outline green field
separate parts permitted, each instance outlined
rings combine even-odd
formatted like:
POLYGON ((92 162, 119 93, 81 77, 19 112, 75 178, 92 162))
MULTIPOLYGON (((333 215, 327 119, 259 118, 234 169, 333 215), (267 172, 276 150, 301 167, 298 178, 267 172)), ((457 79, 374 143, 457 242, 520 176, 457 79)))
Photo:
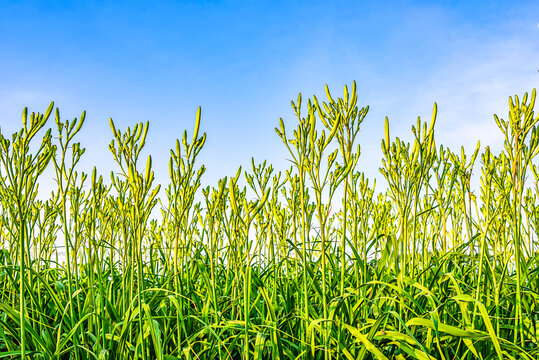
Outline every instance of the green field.
POLYGON ((170 150, 170 182, 161 188, 154 180, 151 158, 140 158, 149 129, 148 123, 120 130, 110 120, 111 154, 118 166, 111 176, 78 165, 85 151, 78 141, 85 117, 64 121, 53 104, 42 114, 23 112, 21 131, 0 136, 0 359, 383 359, 538 359, 539 353, 539 170, 536 156, 539 151, 538 116, 533 113, 535 94, 509 98, 509 115, 492 120, 505 137, 503 152, 495 153, 480 144, 471 155, 435 143, 436 104, 430 121, 419 120, 412 128, 414 141, 407 143, 390 133, 387 118, 381 144, 383 155, 379 179, 385 190, 381 191, 358 168, 360 127, 369 109, 357 104, 356 83, 337 99, 327 90, 322 101, 315 97, 302 102, 301 95, 291 104, 298 118, 281 120, 275 130, 289 154, 292 166, 280 172, 266 161, 208 186, 203 183, 204 165, 195 162, 205 143, 206 134, 199 134, 200 108, 193 135, 185 133, 170 150), (38 193, 38 185, 50 172, 57 186, 46 201, 38 193), (481 183, 477 190, 471 186, 472 170, 481 183))

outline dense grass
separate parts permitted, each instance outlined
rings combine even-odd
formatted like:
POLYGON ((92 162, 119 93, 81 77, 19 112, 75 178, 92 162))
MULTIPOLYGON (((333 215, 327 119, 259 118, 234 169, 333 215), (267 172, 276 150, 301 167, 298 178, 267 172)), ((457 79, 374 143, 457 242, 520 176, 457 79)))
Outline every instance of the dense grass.
POLYGON ((415 141, 410 144, 390 137, 388 120, 381 148, 384 154, 381 172, 388 188, 382 194, 357 168, 359 128, 369 109, 357 106, 356 86, 335 101, 326 88, 327 101, 321 104, 315 96, 302 108, 301 96, 292 105, 298 117, 291 132, 282 119, 276 131, 289 151, 293 167, 281 173, 265 162, 205 188, 200 184, 205 168, 195 163, 207 135, 199 135, 200 109, 197 114, 194 135, 184 134, 170 153, 170 184, 163 191, 154 182, 151 159, 139 159, 148 132, 148 122, 121 132, 111 120, 112 138, 110 149, 119 169, 105 180, 95 168, 87 174, 76 167, 85 150, 75 141, 85 117, 64 122, 52 104, 43 115, 23 113, 23 128, 10 138, 0 134, 0 359, 30 358, 35 359, 335 359, 489 359, 494 358, 537 359, 539 355, 539 245, 537 235, 539 223, 539 172, 533 162, 539 150, 539 137, 533 110, 536 95, 510 98, 508 121, 494 117, 506 140, 504 150, 498 155, 480 147, 470 156, 435 144, 436 105, 430 123, 419 120, 412 128, 415 141), (58 186, 47 201, 37 200, 38 184, 46 168, 53 169, 58 186), (481 170, 481 188, 470 189, 473 168, 481 170), (65 246, 65 259, 58 257, 57 244, 65 246))

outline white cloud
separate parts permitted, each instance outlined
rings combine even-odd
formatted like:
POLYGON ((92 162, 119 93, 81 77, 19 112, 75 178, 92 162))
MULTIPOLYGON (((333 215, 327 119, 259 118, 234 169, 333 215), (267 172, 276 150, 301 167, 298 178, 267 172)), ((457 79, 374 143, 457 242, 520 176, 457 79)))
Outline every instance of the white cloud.
POLYGON ((418 108, 422 108, 434 100, 438 101, 439 110, 438 117, 438 141, 453 147, 463 145, 470 150, 474 148, 477 140, 481 140, 482 147, 488 145, 501 149, 502 136, 493 118, 493 113, 507 119, 508 107, 508 97, 516 94, 520 97, 526 92, 530 92, 538 85, 536 64, 529 60, 539 58, 539 50, 531 39, 513 37, 483 43, 477 42, 460 47, 444 64, 423 83, 419 85, 422 90, 416 101, 418 108))

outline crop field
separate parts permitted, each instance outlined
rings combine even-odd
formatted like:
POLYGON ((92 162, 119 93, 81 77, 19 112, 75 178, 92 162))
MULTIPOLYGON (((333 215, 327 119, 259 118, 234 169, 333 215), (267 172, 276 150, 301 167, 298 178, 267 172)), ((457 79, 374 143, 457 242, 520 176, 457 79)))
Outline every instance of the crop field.
POLYGON ((0 135, 0 359, 389 359, 539 359, 539 169, 536 156, 539 152, 538 116, 534 112, 535 94, 510 97, 506 116, 494 116, 493 123, 506 138, 499 154, 478 143, 474 153, 449 149, 435 141, 436 103, 430 120, 419 120, 412 126, 413 140, 409 144, 391 133, 388 119, 380 136, 383 155, 378 183, 384 183, 382 192, 359 169, 361 125, 369 110, 358 103, 355 82, 336 98, 327 87, 323 99, 298 97, 292 104, 296 119, 281 119, 274 131, 288 152, 291 168, 278 171, 269 162, 257 163, 209 186, 203 183, 205 167, 197 161, 207 136, 199 132, 202 111, 198 110, 193 134, 184 133, 170 151, 169 182, 162 187, 153 180, 152 159, 140 156, 148 136, 148 122, 120 130, 110 119, 110 152, 118 167, 111 175, 79 166, 85 151, 78 138, 84 129, 85 113, 73 120, 63 120, 53 104, 42 114, 23 111, 20 132, 0 135), (38 194, 38 186, 45 178, 52 173, 55 189, 47 199, 38 194))

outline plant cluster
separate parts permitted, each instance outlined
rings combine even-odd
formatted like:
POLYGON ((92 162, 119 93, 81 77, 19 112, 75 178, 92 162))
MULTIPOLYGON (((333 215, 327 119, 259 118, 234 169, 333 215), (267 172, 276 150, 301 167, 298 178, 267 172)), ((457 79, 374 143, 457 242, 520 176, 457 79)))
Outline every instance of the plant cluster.
POLYGON ((0 132, 0 359, 348 359, 538 359, 539 353, 539 170, 535 161, 539 148, 538 116, 534 116, 535 95, 510 98, 508 119, 494 118, 506 141, 499 155, 478 145, 472 156, 435 144, 436 104, 430 123, 417 119, 411 143, 391 137, 386 117, 381 172, 388 185, 382 193, 358 168, 360 126, 370 109, 358 105, 355 81, 351 89, 345 87, 343 97, 334 98, 326 87, 326 101, 311 97, 304 106, 301 94, 292 105, 297 119, 291 130, 282 118, 276 131, 290 155, 291 167, 279 173, 268 162, 252 163, 251 169, 220 180, 216 186, 202 186, 204 166, 196 163, 207 136, 199 134, 201 112, 199 107, 192 137, 185 132, 170 153, 168 186, 163 190, 154 181, 151 156, 145 161, 140 157, 148 132, 148 122, 120 131, 110 119, 112 138, 109 148, 119 168, 106 181, 95 167, 88 174, 77 168, 85 150, 76 139, 84 124, 85 114, 71 121, 62 119, 52 103, 43 115, 23 111, 22 128, 10 138, 0 132), (51 169, 57 186, 45 201, 38 194, 39 183, 47 169, 51 169), (471 185, 472 171, 479 159, 481 186, 475 192, 471 185), (54 130, 46 129, 50 117, 54 130))

